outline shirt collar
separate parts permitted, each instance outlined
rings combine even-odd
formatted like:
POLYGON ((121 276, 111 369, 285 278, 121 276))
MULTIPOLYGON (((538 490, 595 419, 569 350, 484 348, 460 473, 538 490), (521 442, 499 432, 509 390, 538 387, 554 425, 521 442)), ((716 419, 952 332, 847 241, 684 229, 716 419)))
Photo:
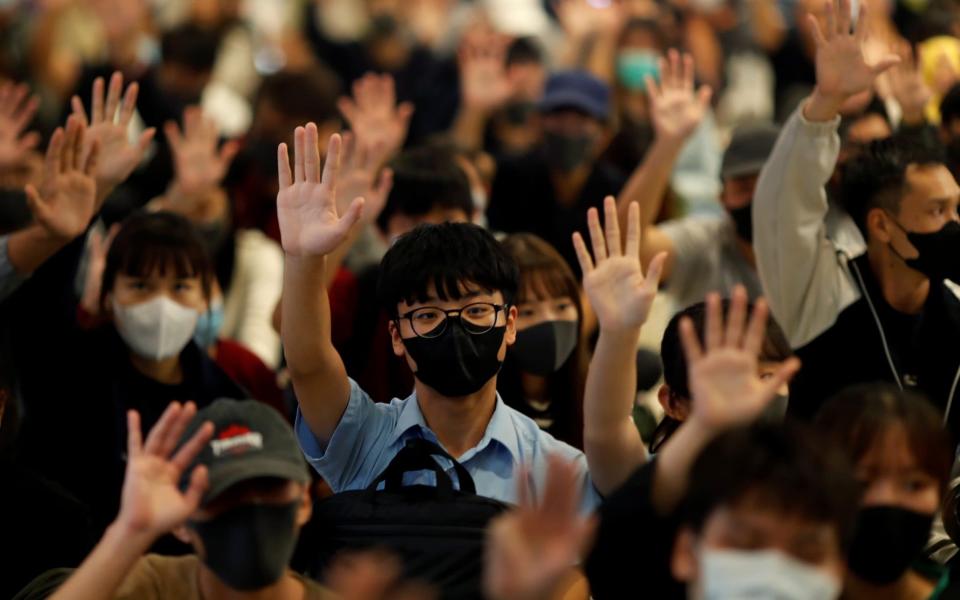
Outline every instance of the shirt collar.
MULTIPOLYGON (((510 414, 510 409, 502 399, 498 392, 494 412, 480 441, 473 449, 469 450, 461 457, 464 462, 484 450, 491 442, 497 442, 511 454, 515 463, 519 463, 522 459, 517 432, 510 414)), ((401 409, 393 434, 394 442, 399 441, 410 435, 419 433, 431 441, 437 442, 436 436, 426 423, 418 403, 416 392, 405 400, 401 409)))

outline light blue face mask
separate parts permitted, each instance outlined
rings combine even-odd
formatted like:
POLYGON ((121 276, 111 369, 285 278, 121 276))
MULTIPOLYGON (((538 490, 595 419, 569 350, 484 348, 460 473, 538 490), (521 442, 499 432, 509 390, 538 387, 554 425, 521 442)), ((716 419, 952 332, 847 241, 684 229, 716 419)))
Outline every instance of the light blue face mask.
POLYGON ((660 76, 659 55, 651 50, 623 50, 617 57, 617 76, 620 83, 630 91, 644 91, 646 87, 645 79, 648 75, 658 82, 660 76))
POLYGON ((193 336, 195 343, 202 348, 206 349, 214 345, 218 339, 224 322, 224 306, 221 300, 210 304, 210 309, 200 314, 193 336))
POLYGON ((777 600, 836 600, 841 592, 841 584, 839 580, 818 569, 801 562, 775 550, 749 551, 704 549, 701 554, 699 593, 693 596, 701 600, 726 600, 751 598, 777 600))

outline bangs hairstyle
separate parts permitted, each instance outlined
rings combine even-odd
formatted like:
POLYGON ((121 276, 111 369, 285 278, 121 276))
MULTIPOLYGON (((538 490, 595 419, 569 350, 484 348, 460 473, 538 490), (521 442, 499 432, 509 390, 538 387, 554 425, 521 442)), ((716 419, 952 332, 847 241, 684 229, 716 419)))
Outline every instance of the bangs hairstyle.
POLYGON ((575 304, 579 319, 583 317, 580 286, 568 264, 552 245, 535 235, 526 233, 508 235, 502 242, 504 248, 517 264, 519 271, 519 285, 516 303, 535 302, 565 297, 569 297, 575 304))
POLYGON ((436 225, 421 225, 399 238, 386 254, 381 263, 378 284, 378 297, 382 305, 394 319, 398 317, 398 304, 403 301, 409 304, 427 302, 430 285, 434 286, 437 297, 442 301, 459 300, 463 295, 463 286, 472 284, 489 293, 502 292, 505 305, 514 305, 519 281, 517 265, 499 242, 487 231, 475 225, 466 223, 444 223, 436 225))
POLYGON ((847 548, 851 537, 851 529, 859 503, 860 487, 855 478, 852 466, 843 453, 812 430, 792 422, 782 424, 758 423, 746 428, 735 429, 720 435, 704 448, 694 463, 689 478, 689 488, 680 513, 685 523, 699 533, 711 515, 719 508, 747 507, 831 525, 835 528, 842 545, 847 548))
POLYGON ((890 384, 873 383, 853 386, 845 389, 830 399, 815 416, 815 427, 845 451, 850 461, 857 465, 890 431, 902 426, 906 435, 909 448, 919 468, 939 482, 942 492, 948 483, 953 459, 953 440, 942 424, 942 416, 922 395, 908 391, 903 391, 890 384))
POLYGON ((190 221, 174 213, 164 212, 150 213, 142 212, 133 215, 125 221, 109 248, 104 269, 100 298, 101 307, 105 307, 106 296, 113 288, 118 274, 133 277, 146 277, 156 272, 163 276, 170 270, 179 278, 200 277, 204 297, 209 301, 214 273, 212 262, 202 241, 190 221))

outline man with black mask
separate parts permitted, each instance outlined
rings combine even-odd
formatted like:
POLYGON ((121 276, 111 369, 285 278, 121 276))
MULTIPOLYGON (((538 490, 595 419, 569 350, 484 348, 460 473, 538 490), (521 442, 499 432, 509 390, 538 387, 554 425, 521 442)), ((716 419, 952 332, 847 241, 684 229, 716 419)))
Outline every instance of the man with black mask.
POLYGON ((218 600, 228 598, 265 598, 322 600, 337 597, 314 582, 289 570, 288 565, 296 545, 299 531, 311 515, 309 475, 291 428, 275 410, 257 402, 220 399, 198 413, 194 404, 172 403, 143 442, 139 414, 132 410, 128 415, 127 466, 120 512, 95 549, 54 595, 52 599, 169 598, 218 600), (144 554, 158 537, 170 531, 193 546, 197 554, 175 557, 144 554))
MULTIPOLYGON (((335 492, 364 489, 372 483, 410 439, 425 439, 440 445, 472 475, 478 494, 513 504, 519 499, 513 479, 522 467, 534 497, 542 498, 549 454, 556 454, 575 465, 577 484, 583 491, 582 509, 594 508, 600 500, 587 473, 585 455, 540 430, 534 421, 508 406, 496 392, 497 376, 509 345, 516 341, 518 267, 502 247, 487 231, 468 223, 425 224, 400 237, 381 260, 378 295, 390 317, 389 332, 394 355, 403 358, 415 377, 414 392, 407 399, 377 404, 349 377, 331 339, 331 316, 326 284, 327 259, 348 237, 363 208, 363 198, 354 198, 346 210, 337 211, 336 185, 341 140, 338 135, 331 136, 321 178, 317 128, 312 123, 295 131, 295 166, 292 171, 286 145, 281 145, 278 153, 280 186, 278 209, 285 260, 282 331, 285 353, 299 403, 295 426, 300 445, 308 460, 335 492)), ((429 483, 423 472, 407 474, 406 483, 429 483)), ((447 459, 437 459, 442 468, 452 474, 454 467, 447 459)))
POLYGON ((848 98, 872 87, 877 76, 899 60, 893 54, 868 63, 861 48, 866 5, 861 5, 856 32, 851 34, 850 4, 844 0, 828 11, 828 29, 816 26, 817 56, 817 88, 787 123, 759 180, 754 205, 754 241, 759 273, 774 314, 805 366, 791 387, 790 411, 802 416, 811 416, 825 399, 848 384, 880 380, 893 382, 903 389, 920 389, 939 407, 954 435, 960 430, 960 411, 955 406, 960 378, 960 303, 952 281, 960 281, 960 225, 957 213, 960 189, 935 148, 926 147, 922 139, 897 137, 872 143, 843 170, 842 201, 866 239, 866 252, 856 255, 829 238, 825 222, 828 206, 824 188, 835 166, 839 149, 839 109, 848 98))

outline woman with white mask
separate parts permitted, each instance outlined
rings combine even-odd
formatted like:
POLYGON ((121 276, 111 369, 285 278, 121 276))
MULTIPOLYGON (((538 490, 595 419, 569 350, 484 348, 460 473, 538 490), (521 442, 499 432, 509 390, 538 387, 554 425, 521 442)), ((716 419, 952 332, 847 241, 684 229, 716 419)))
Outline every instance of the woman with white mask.
POLYGON ((95 530, 101 530, 116 513, 124 466, 125 413, 132 409, 140 412, 146 426, 153 426, 171 401, 192 401, 202 407, 221 397, 244 399, 250 396, 218 367, 193 340, 198 321, 210 309, 213 268, 203 243, 188 220, 172 213, 140 213, 124 221, 106 256, 100 295, 100 314, 108 318, 102 326, 86 331, 76 325, 77 305, 72 289, 83 248, 83 236, 60 253, 25 286, 24 323, 14 323, 16 349, 22 350, 20 370, 26 416, 20 442, 21 456, 45 476, 59 484, 90 506, 95 530))

